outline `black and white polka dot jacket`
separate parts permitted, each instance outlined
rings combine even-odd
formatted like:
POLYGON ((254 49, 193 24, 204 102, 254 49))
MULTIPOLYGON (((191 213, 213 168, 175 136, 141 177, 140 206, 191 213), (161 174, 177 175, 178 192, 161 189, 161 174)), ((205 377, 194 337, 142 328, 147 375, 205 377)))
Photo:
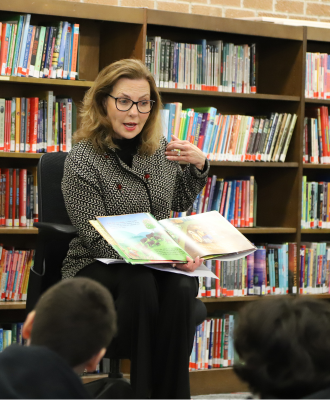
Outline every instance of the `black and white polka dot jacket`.
POLYGON ((147 212, 152 214, 158 220, 168 218, 170 211, 185 211, 193 204, 194 200, 206 183, 209 165, 201 172, 193 165, 188 165, 182 170, 179 163, 167 160, 165 156, 166 140, 162 137, 160 147, 152 156, 144 157, 137 154, 133 158, 132 169, 120 160, 114 149, 110 149, 105 155, 97 153, 90 142, 82 141, 73 147, 66 159, 62 184, 62 190, 67 210, 72 223, 78 229, 78 236, 71 241, 68 253, 63 263, 62 274, 63 278, 73 277, 78 271, 98 258, 121 258, 118 254, 99 234, 88 221, 94 219, 98 216, 107 216, 147 212))

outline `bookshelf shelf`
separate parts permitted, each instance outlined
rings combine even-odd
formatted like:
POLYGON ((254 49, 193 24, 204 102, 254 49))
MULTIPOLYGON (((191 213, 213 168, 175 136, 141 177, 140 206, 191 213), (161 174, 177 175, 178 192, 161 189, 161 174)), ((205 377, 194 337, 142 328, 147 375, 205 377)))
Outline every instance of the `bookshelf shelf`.
POLYGON ((319 104, 330 105, 330 99, 311 98, 305 98, 305 103, 315 104, 319 104))
POLYGON ((296 233, 296 228, 292 227, 293 228, 287 227, 289 228, 283 227, 257 227, 251 228, 245 227, 247 228, 238 228, 239 231, 244 234, 250 234, 248 233, 255 234, 287 234, 296 233))
POLYGON ((300 163, 296 162, 283 162, 285 163, 279 162, 242 162, 220 161, 210 161, 210 165, 213 166, 222 166, 243 167, 253 167, 261 168, 259 167, 274 168, 298 168, 300 163))
POLYGON ((24 153, 4 152, 0 152, 0 158, 8 158, 27 159, 40 159, 43 153, 24 153))
POLYGON ((160 93, 183 94, 198 96, 224 97, 231 98, 247 99, 249 100, 253 99, 260 100, 267 100, 286 101, 299 102, 301 97, 297 96, 270 95, 257 93, 258 94, 231 93, 212 91, 195 90, 183 89, 159 88, 160 93))
POLYGON ((330 164, 303 164, 303 169, 330 169, 330 164))
POLYGON ((38 229, 33 227, 28 228, 22 227, 0 227, 0 234, 18 234, 20 235, 25 234, 23 235, 30 234, 34 234, 34 235, 38 234, 38 229))
POLYGON ((11 302, 7 301, 9 302, 0 302, 0 310, 16 310, 20 309, 21 310, 26 309, 26 302, 24 301, 15 301, 11 302))
POLYGON ((301 234, 330 234, 330 229, 302 229, 301 232, 301 234))
POLYGON ((0 82, 9 82, 29 84, 51 85, 62 86, 76 87, 89 88, 93 83, 92 81, 76 80, 55 79, 41 78, 18 77, 10 76, 0 76, 0 82))

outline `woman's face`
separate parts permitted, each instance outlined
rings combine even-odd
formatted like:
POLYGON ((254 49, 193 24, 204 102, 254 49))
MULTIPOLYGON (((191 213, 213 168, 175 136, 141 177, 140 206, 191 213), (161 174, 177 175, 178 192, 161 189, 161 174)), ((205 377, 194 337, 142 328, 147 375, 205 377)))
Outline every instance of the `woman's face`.
MULTIPOLYGON (((122 139, 131 139, 138 135, 142 130, 150 114, 144 114, 139 112, 135 103, 129 111, 119 111, 116 106, 116 100, 107 96, 106 104, 107 114, 111 122, 115 134, 115 138, 122 139)), ((135 101, 150 100, 150 87, 148 81, 144 79, 140 79, 134 80, 126 78, 120 78, 114 86, 111 95, 114 97, 128 99, 135 101)))

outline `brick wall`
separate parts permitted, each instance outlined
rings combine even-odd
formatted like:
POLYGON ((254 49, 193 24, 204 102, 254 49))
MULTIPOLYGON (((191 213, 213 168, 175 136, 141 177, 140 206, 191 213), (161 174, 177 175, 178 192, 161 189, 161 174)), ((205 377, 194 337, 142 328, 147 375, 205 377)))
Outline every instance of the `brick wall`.
MULTIPOLYGON (((199 14, 223 17, 243 17, 266 16, 284 18, 303 19, 330 22, 330 0, 192 0, 129 0, 81 0, 79 2, 83 2, 134 7, 147 7, 153 9, 199 14)), ((79 1, 79 0, 69 0, 70 1, 79 1)))

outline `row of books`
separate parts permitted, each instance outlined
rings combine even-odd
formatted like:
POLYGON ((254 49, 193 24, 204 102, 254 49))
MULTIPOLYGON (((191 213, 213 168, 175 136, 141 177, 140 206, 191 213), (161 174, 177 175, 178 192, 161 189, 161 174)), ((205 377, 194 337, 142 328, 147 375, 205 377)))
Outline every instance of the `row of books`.
POLYGON ((41 97, 22 98, 18 97, 9 99, 0 98, 0 151, 9 152, 23 152, 38 153, 60 151, 70 151, 72 143, 72 131, 76 129, 77 111, 75 104, 71 98, 61 98, 54 96, 53 91, 48 91, 41 97))
POLYGON ((17 344, 22 345, 26 344, 26 342, 22 335, 23 323, 13 323, 11 324, 3 324, 0 328, 0 351, 1 353, 4 349, 12 344, 17 344))
POLYGON ((194 339, 193 347, 189 362, 189 371, 200 370, 204 370, 216 368, 220 368, 233 366, 236 361, 237 363, 237 355, 234 350, 234 329, 236 318, 236 312, 230 312, 225 314, 220 318, 213 318, 205 320, 202 324, 197 327, 194 339))
POLYGON ((25 301, 27 297, 28 283, 31 269, 34 263, 35 250, 16 250, 13 248, 5 248, 0 244, 0 301, 25 301))
POLYGON ((327 176, 324 181, 316 182, 307 182, 307 176, 303 176, 302 191, 302 203, 301 226, 304 229, 330 229, 330 184, 329 179, 327 176))
POLYGON ((276 161, 284 162, 286 157, 298 115, 287 113, 271 113, 269 117, 265 116, 255 117, 243 115, 225 115, 218 113, 215 107, 206 107, 182 110, 182 103, 166 103, 162 111, 163 135, 170 142, 172 134, 182 140, 186 140, 198 146, 211 161, 276 161))
POLYGON ((319 243, 313 242, 302 242, 300 248, 300 278, 299 287, 300 294, 313 294, 330 293, 330 242, 323 242, 319 243))
POLYGON ((209 211, 217 211, 233 225, 236 227, 252 227, 256 226, 257 198, 257 184, 253 176, 249 176, 243 179, 239 180, 218 178, 215 174, 211 177, 208 177, 207 183, 196 199, 188 215, 198 214, 209 211))
POLYGON ((209 260, 205 261, 206 266, 220 279, 213 279, 206 277, 199 277, 199 297, 231 297, 253 295, 274 295, 292 293, 297 293, 296 277, 297 249, 296 243, 285 243, 283 244, 266 244, 258 247, 254 253, 238 260, 227 261, 213 260, 209 260))
POLYGON ((34 222, 38 222, 38 202, 37 179, 37 170, 35 166, 30 169, 2 168, 0 172, 0 226, 15 227, 32 227, 34 222))
POLYGON ((330 164, 330 149, 329 118, 328 107, 324 106, 314 108, 310 108, 306 109, 306 116, 304 119, 304 130, 303 153, 303 163, 326 164, 330 164))
POLYGON ((159 36, 147 36, 146 43, 146 48, 145 63, 149 70, 153 74, 157 87, 199 90, 207 90, 223 92, 246 93, 256 93, 257 89, 256 84, 256 44, 248 45, 236 45, 232 43, 226 43, 221 40, 215 41, 209 41, 202 39, 193 43, 180 43, 165 39, 159 36))
POLYGON ((313 98, 330 99, 330 55, 325 53, 316 53, 306 52, 306 62, 305 85, 305 97, 309 98, 313 98))
POLYGON ((9 14, 2 13, 0 25, 0 75, 27 77, 67 79, 74 80, 78 78, 79 30, 79 24, 72 24, 65 21, 61 21, 55 26, 35 26, 30 24, 31 20, 31 14, 20 15, 11 13, 9 14))

